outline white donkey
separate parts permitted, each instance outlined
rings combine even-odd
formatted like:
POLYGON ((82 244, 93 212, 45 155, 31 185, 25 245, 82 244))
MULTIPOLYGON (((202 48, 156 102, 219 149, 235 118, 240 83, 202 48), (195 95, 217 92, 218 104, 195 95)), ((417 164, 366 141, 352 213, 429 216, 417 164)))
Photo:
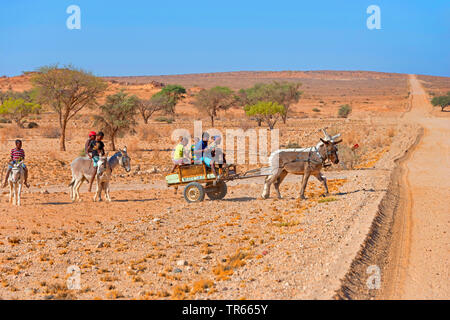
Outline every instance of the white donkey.
MULTIPOLYGON (((71 164, 72 176, 72 180, 69 185, 70 189, 70 196, 72 201, 80 200, 79 190, 83 181, 90 181, 96 169, 93 166, 93 161, 87 157, 77 157, 71 164)), ((124 168, 126 172, 130 172, 131 168, 130 164, 131 160, 127 153, 127 149, 125 146, 123 149, 117 152, 112 156, 108 158, 108 165, 110 168, 111 174, 115 167, 120 165, 124 168)))
POLYGON ((9 202, 19 206, 21 205, 21 195, 22 187, 24 183, 24 170, 22 166, 22 162, 20 161, 12 165, 12 167, 8 180, 10 188, 9 202))
POLYGON ((98 200, 102 202, 101 196, 101 192, 104 191, 106 200, 109 202, 111 202, 109 191, 110 191, 109 184, 112 172, 111 167, 108 160, 108 155, 104 156, 100 156, 97 165, 97 176, 96 174, 97 182, 97 187, 96 191, 94 195, 94 202, 98 200))

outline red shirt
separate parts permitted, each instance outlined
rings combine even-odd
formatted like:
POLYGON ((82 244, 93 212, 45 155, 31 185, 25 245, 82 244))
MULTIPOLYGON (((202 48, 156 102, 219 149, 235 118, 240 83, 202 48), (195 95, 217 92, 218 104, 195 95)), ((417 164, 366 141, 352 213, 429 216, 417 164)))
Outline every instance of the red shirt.
POLYGON ((26 158, 25 157, 25 153, 23 149, 19 149, 15 148, 11 150, 11 159, 14 161, 18 160, 26 158))

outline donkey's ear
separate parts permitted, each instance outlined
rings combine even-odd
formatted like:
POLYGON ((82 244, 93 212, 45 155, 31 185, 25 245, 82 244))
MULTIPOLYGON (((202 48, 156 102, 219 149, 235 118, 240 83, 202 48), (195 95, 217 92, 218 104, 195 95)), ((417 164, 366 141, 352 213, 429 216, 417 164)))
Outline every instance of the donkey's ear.
POLYGON ((326 140, 325 140, 321 138, 320 137, 321 142, 325 144, 328 144, 330 142, 326 140))
POLYGON ((333 142, 334 145, 335 143, 335 145, 340 143, 344 140, 340 139, 338 140, 333 142))
POLYGON ((123 149, 123 153, 124 151, 126 154, 127 150, 127 148, 126 145, 123 149))

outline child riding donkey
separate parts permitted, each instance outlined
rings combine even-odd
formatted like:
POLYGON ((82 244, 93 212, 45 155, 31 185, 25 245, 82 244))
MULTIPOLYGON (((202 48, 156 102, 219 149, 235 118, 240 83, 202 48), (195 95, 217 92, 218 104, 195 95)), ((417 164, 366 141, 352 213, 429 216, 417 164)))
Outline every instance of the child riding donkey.
POLYGON ((4 189, 7 185, 9 176, 13 167, 13 165, 20 163, 20 165, 24 171, 24 183, 27 188, 29 188, 29 185, 27 181, 28 177, 28 170, 25 164, 24 165, 25 154, 24 150, 22 148, 22 141, 20 140, 16 140, 15 142, 16 148, 11 149, 10 158, 10 163, 8 164, 8 168, 5 179, 2 186, 4 189))
MULTIPOLYGON (((93 160, 93 167, 97 169, 99 157, 105 155, 104 147, 104 143, 102 141, 105 133, 101 132, 97 133, 92 130, 89 134, 89 138, 86 142, 85 147, 85 152, 89 157, 89 158, 93 160)), ((91 192, 92 186, 93 183, 97 174, 97 170, 95 170, 91 179, 90 182, 88 191, 91 192)))

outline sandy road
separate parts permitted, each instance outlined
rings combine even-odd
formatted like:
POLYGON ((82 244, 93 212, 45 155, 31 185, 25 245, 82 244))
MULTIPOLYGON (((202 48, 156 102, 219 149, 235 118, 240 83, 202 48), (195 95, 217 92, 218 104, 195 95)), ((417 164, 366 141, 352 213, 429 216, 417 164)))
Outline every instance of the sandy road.
POLYGON ((411 110, 403 117, 402 121, 417 123, 421 125, 424 129, 423 137, 412 153, 403 164, 406 192, 403 196, 404 200, 403 213, 398 215, 402 225, 393 232, 399 243, 394 243, 394 260, 390 262, 390 273, 387 277, 391 283, 390 289, 386 291, 384 298, 395 299, 448 299, 450 295, 449 276, 449 257, 450 243, 448 234, 450 221, 448 205, 448 199, 450 192, 450 164, 449 160, 450 142, 450 119, 432 117, 430 112, 432 108, 420 83, 412 74, 410 80, 412 99, 411 110))

